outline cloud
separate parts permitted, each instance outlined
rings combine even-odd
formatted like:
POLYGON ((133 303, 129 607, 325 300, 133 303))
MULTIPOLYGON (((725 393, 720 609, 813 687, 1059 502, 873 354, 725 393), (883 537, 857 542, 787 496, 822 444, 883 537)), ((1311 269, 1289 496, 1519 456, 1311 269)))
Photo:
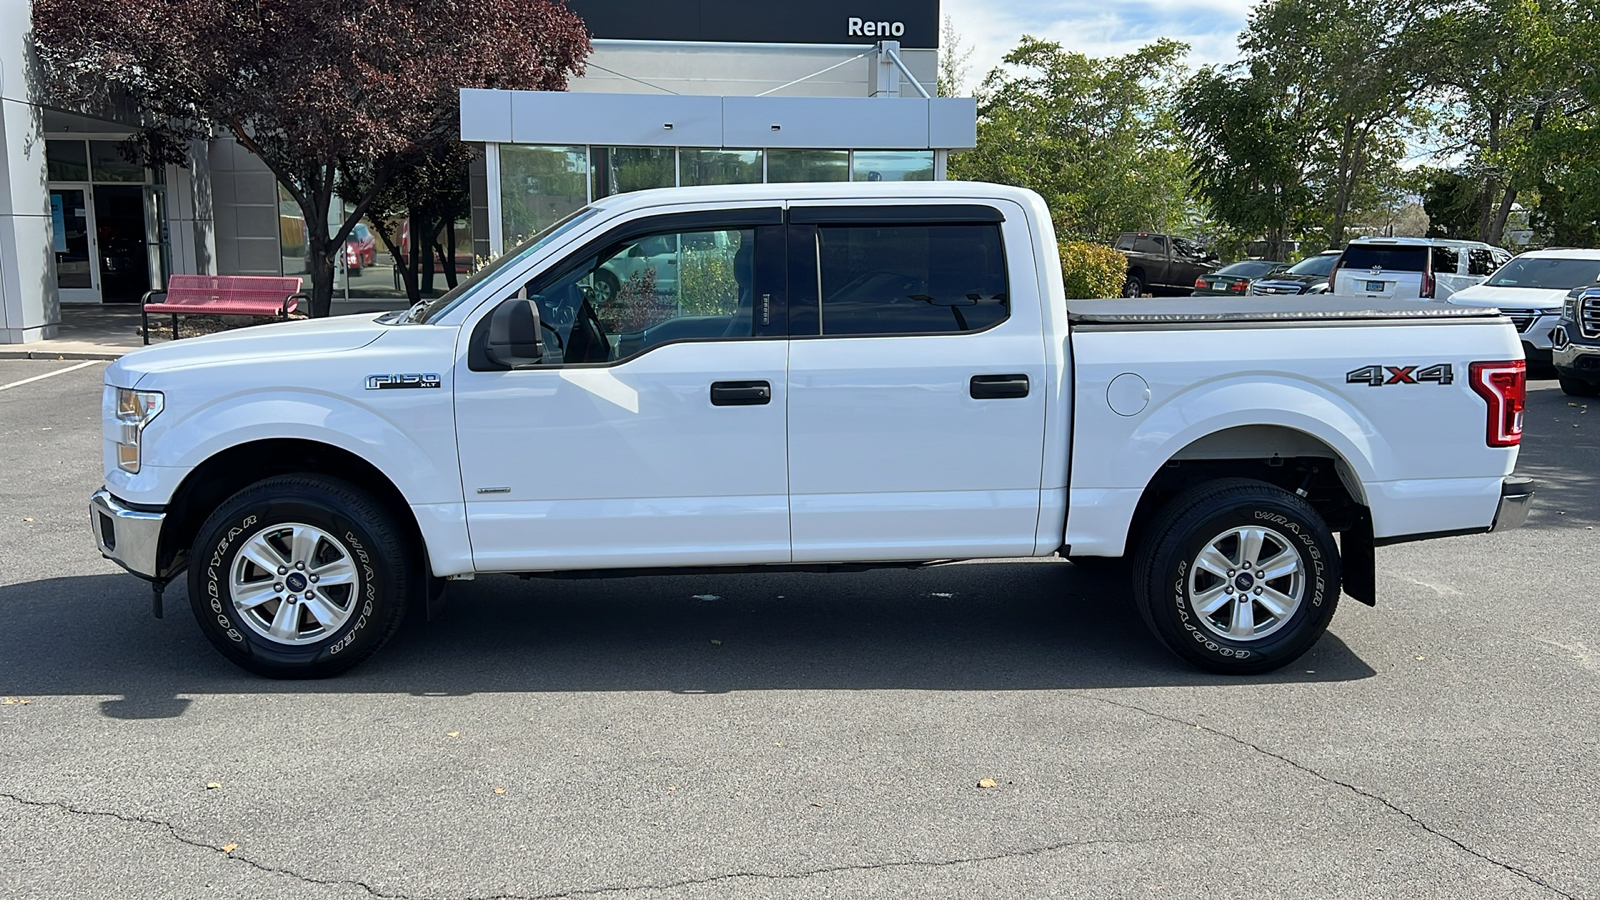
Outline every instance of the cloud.
POLYGON ((1099 0, 1033 0, 1000 5, 990 0, 943 0, 942 13, 950 16, 964 46, 973 47, 966 87, 974 88, 1007 52, 1015 48, 1024 34, 1061 43, 1066 49, 1092 56, 1123 55, 1165 36, 1190 44, 1189 65, 1233 62, 1238 58, 1237 38, 1247 21, 1253 0, 1099 0))

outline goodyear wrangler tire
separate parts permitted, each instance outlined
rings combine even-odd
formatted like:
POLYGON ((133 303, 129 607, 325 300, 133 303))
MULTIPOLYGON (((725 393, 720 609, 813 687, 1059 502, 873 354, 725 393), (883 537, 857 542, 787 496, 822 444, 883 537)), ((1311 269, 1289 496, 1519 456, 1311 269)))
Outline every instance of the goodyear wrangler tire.
POLYGON ((416 583, 400 532, 375 500, 355 486, 330 477, 291 475, 264 479, 232 496, 201 526, 191 553, 189 596, 199 627, 224 656, 251 672, 273 678, 325 678, 348 670, 379 649, 398 628, 407 605, 408 586, 416 583))
POLYGON ((1298 658, 1321 637, 1336 609, 1340 588, 1339 553, 1332 534, 1318 513, 1300 497, 1264 482, 1231 478, 1203 484, 1171 500, 1147 532, 1135 561, 1135 591, 1141 614, 1158 639, 1181 658, 1201 668, 1222 674, 1253 674, 1273 670, 1298 658))

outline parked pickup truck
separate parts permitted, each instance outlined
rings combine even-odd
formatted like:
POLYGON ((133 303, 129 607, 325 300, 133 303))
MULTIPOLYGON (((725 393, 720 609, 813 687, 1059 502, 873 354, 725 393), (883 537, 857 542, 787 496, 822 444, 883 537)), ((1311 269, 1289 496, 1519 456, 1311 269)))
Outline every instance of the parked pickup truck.
POLYGON ((1221 265, 1221 261, 1195 241, 1172 235, 1142 232, 1121 234, 1112 247, 1126 257, 1128 266, 1123 293, 1125 297, 1139 297, 1153 287, 1187 295, 1194 288, 1199 277, 1217 270, 1221 265))
POLYGON ((1033 192, 975 183, 698 187, 627 194, 598 201, 507 252, 447 295, 403 312, 262 326, 141 349, 108 367, 104 395, 105 487, 91 498, 92 531, 106 557, 161 588, 186 570, 189 600, 204 635, 233 662, 268 677, 324 676, 347 669, 380 648, 409 609, 437 610, 445 582, 492 572, 564 576, 650 571, 831 570, 1012 557, 1130 558, 1132 596, 1155 635, 1182 659, 1219 673, 1261 673, 1296 659, 1322 635, 1342 594, 1375 603, 1374 545, 1517 527, 1531 502, 1531 482, 1511 476, 1520 441, 1526 370, 1515 329, 1494 310, 1270 298, 1065 301, 1050 213, 1033 192), (681 254, 670 294, 642 273, 618 290, 610 327, 595 313, 596 279, 609 261, 665 235, 681 254))

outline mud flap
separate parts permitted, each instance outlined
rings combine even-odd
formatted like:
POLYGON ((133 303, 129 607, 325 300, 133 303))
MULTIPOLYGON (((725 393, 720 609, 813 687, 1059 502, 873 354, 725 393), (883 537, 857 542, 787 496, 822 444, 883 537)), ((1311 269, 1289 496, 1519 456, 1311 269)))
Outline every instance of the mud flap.
POLYGON ((432 622, 440 616, 448 604, 447 579, 426 575, 424 592, 426 621, 432 622))
POLYGON ((1370 606, 1376 606, 1375 544, 1370 516, 1364 513, 1353 527, 1340 532, 1340 544, 1343 593, 1358 601, 1370 606))

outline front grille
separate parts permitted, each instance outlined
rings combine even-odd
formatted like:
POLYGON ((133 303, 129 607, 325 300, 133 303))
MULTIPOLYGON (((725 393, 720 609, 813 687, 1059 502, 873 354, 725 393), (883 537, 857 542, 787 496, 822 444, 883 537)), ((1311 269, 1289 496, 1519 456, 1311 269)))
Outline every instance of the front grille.
POLYGON ((1273 282, 1255 282, 1250 286, 1249 293, 1256 295, 1269 295, 1298 294, 1302 292, 1303 286, 1295 283, 1273 282))
POLYGON ((1526 333, 1538 317, 1538 312, 1531 310, 1502 310, 1503 314, 1509 319, 1519 333, 1526 333))
POLYGON ((1600 290, 1590 290, 1581 295, 1579 302, 1579 325, 1582 336, 1589 339, 1600 338, 1600 290))

